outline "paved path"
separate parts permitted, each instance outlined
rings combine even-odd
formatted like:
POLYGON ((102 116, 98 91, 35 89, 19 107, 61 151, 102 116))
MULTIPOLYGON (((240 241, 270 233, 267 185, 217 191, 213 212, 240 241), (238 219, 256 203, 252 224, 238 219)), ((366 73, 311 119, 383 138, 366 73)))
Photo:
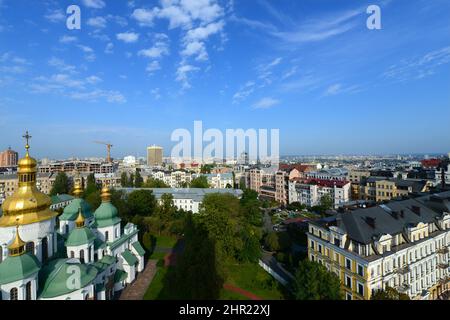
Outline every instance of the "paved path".
POLYGON ((248 291, 230 284, 224 284, 224 286, 223 286, 225 290, 234 292, 242 295, 251 300, 263 300, 263 299, 252 293, 248 291))
POLYGON ((128 285, 122 292, 120 296, 119 300, 142 300, 152 280, 156 273, 157 267, 156 268, 157 260, 149 260, 143 272, 139 273, 137 279, 133 283, 128 285))

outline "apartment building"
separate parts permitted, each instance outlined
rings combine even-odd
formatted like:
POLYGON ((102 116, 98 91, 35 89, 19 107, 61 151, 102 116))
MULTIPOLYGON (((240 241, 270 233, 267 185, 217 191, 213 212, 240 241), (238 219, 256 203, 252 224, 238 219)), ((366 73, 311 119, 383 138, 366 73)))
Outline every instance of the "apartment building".
POLYGON ((305 172, 305 177, 311 179, 330 180, 345 181, 347 180, 348 172, 346 169, 342 168, 332 168, 330 169, 324 169, 317 171, 315 171, 305 172))
POLYGON ((340 279, 345 298, 349 300, 369 299, 376 291, 390 286, 414 299, 434 299, 450 289, 449 276, 450 214, 450 192, 446 192, 402 201, 392 201, 387 204, 365 209, 360 209, 346 213, 340 213, 333 217, 309 222, 307 237, 308 241, 308 258, 324 265, 330 272, 334 272, 340 279))
POLYGON ((348 181, 350 181, 351 185, 351 199, 354 200, 360 200, 361 196, 360 185, 363 180, 371 176, 371 175, 370 171, 361 169, 356 169, 358 170, 350 170, 348 173, 348 181))
MULTIPOLYGON (((17 190, 18 186, 18 174, 6 174, 4 175, 0 175, 0 205, 8 197, 12 196, 15 191, 17 190)), ((49 194, 55 180, 56 175, 49 173, 38 173, 36 179, 36 185, 39 190, 44 193, 49 194)))
POLYGON ((16 167, 18 162, 18 153, 15 151, 11 150, 10 146, 8 149, 1 152, 0 153, 0 167, 16 167))
POLYGON ((444 174, 442 174, 442 170, 440 169, 435 170, 435 184, 437 185, 441 185, 444 176, 445 182, 446 184, 450 184, 450 164, 448 165, 446 170, 444 170, 444 174))
POLYGON ((370 177, 365 179, 362 179, 359 187, 359 200, 366 200, 379 202, 392 200, 393 199, 409 195, 413 193, 426 192, 431 185, 424 180, 409 179, 407 180, 390 178, 380 177, 370 177))
POLYGON ((333 201, 335 209, 347 203, 351 200, 351 186, 350 182, 338 180, 334 181, 332 180, 310 179, 294 179, 289 182, 289 203, 298 202, 307 206, 314 206, 319 205, 321 200, 325 195, 329 196, 333 201))
POLYGON ((201 175, 206 177, 211 188, 216 189, 223 189, 231 187, 232 188, 234 187, 234 183, 233 174, 231 173, 212 173, 210 174, 202 174, 204 175, 201 175))
POLYGON ((60 172, 73 173, 77 172, 82 173, 98 173, 96 174, 112 173, 116 171, 118 167, 118 165, 114 163, 108 163, 99 161, 81 160, 75 160, 71 161, 57 161, 38 165, 38 173, 56 173, 60 172))
POLYGON ((186 211, 192 211, 192 213, 198 213, 201 205, 205 196, 209 194, 217 193, 226 194, 230 194, 238 198, 242 198, 243 191, 239 189, 210 189, 188 188, 155 188, 151 189, 133 188, 120 188, 127 193, 130 193, 136 190, 152 190, 153 194, 158 202, 161 202, 162 195, 169 194, 173 196, 173 203, 178 209, 182 209, 186 211))
POLYGON ((164 183, 168 185, 172 188, 178 188, 183 187, 184 184, 188 184, 190 183, 192 179, 192 175, 190 172, 181 170, 176 170, 178 171, 154 171, 147 177, 149 177, 163 181, 164 183))

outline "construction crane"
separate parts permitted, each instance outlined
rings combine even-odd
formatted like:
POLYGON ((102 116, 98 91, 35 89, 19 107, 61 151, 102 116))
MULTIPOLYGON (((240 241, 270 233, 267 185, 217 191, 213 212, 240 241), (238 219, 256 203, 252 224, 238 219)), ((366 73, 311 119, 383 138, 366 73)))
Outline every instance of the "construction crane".
POLYGON ((107 156, 106 160, 109 164, 110 163, 112 162, 111 157, 111 147, 113 147, 113 145, 107 142, 99 141, 94 141, 94 143, 105 145, 106 145, 107 149, 107 156))

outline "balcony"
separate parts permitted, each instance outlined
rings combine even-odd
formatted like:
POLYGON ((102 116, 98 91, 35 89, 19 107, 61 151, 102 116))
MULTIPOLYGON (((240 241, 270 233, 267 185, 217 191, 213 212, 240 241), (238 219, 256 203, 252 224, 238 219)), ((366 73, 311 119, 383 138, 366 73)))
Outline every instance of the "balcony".
POLYGON ((407 265, 404 266, 396 269, 395 272, 396 272, 400 274, 404 275, 410 272, 411 270, 409 266, 407 265))
POLYGON ((448 247, 443 247, 437 250, 438 255, 439 254, 447 254, 449 251, 448 247))
POLYGON ((410 285, 406 283, 403 283, 402 285, 398 287, 398 291, 401 293, 408 293, 406 292, 410 289, 410 285))
POLYGON ((438 268, 442 269, 446 269, 450 266, 449 265, 448 263, 439 263, 438 266, 438 268))

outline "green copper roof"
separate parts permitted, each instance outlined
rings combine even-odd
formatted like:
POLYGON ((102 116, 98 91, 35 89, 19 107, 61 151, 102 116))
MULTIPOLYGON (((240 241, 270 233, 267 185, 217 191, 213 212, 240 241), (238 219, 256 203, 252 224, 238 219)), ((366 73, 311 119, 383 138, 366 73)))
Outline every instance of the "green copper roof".
POLYGON ((56 204, 63 202, 69 201, 74 199, 74 197, 70 195, 66 194, 59 194, 61 195, 57 195, 51 196, 51 200, 53 205, 56 204))
POLYGON ((83 215, 85 219, 88 219, 92 217, 92 211, 90 205, 83 199, 79 198, 75 198, 67 207, 65 207, 63 212, 59 218, 59 220, 66 221, 75 221, 78 216, 78 211, 81 205, 83 215))
POLYGON ((137 251, 140 256, 144 256, 145 255, 145 251, 144 249, 139 242, 134 242, 132 245, 135 250, 137 251))
POLYGON ((97 261, 93 263, 93 265, 96 269, 97 267, 98 273, 100 273, 106 270, 109 266, 110 265, 100 262, 101 261, 97 261))
POLYGON ((138 230, 136 230, 128 234, 122 234, 122 236, 114 241, 114 242, 109 243, 110 248, 113 250, 131 238, 138 233, 138 230))
POLYGON ((52 298, 73 292, 88 285, 94 281, 97 274, 97 270, 94 266, 76 263, 72 262, 68 259, 51 260, 41 271, 39 275, 40 284, 39 285, 40 291, 39 298, 52 298), (78 270, 80 275, 79 280, 79 287, 75 283, 74 286, 68 285, 72 283, 71 279, 76 275, 74 270, 78 270))
POLYGON ((103 256, 100 260, 101 263, 104 263, 110 265, 116 262, 116 261, 115 257, 107 255, 103 256))
POLYGON ((95 291, 97 292, 101 292, 106 290, 105 284, 103 283, 99 283, 95 285, 95 291))
POLYGON ((131 266, 136 264, 138 261, 138 259, 134 256, 130 250, 127 249, 121 254, 124 259, 127 263, 127 264, 131 266))
POLYGON ((121 222, 121 220, 119 216, 118 215, 118 211, 116 207, 111 204, 113 203, 107 202, 103 202, 97 209, 94 213, 95 219, 94 226, 98 228, 106 227, 114 225, 121 222))
POLYGON ((33 255, 29 253, 26 253, 19 256, 10 256, 5 259, 0 265, 0 284, 7 284, 19 280, 26 278, 39 271, 41 265, 38 259, 33 255))
POLYGON ((117 283, 126 279, 127 277, 127 272, 123 271, 124 270, 117 269, 114 275, 114 283, 117 283))
POLYGON ((98 250, 97 249, 106 247, 106 244, 98 238, 97 237, 94 241, 94 250, 98 250))
POLYGON ((95 240, 96 238, 95 234, 87 227, 83 227, 81 228, 76 228, 71 231, 65 243, 66 246, 78 246, 88 244, 95 240))

